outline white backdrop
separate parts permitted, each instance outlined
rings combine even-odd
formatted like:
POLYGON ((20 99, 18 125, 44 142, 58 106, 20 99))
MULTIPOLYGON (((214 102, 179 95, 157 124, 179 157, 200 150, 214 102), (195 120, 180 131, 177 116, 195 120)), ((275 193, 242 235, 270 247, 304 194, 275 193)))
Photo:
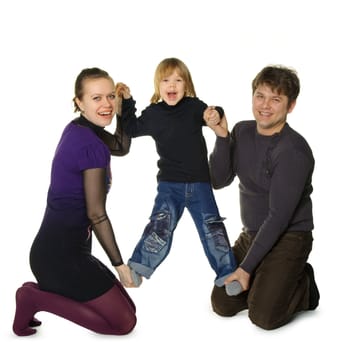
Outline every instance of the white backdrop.
MULTIPOLYGON (((349 115, 348 107, 349 63, 348 40, 349 26, 345 0, 286 1, 280 0, 212 1, 110 0, 73 0, 69 2, 42 0, 3 0, 0 5, 1 78, 0 83, 1 115, 1 203, 2 243, 0 247, 0 341, 9 349, 59 349, 70 346, 73 338, 84 350, 101 347, 160 349, 176 349, 190 346, 216 348, 305 349, 322 345, 340 349, 348 348, 347 328, 342 315, 349 312, 349 279, 346 274, 349 237, 347 224, 349 188, 347 171, 349 115), (138 289, 128 290, 138 307, 138 324, 130 336, 114 337, 96 335, 67 321, 46 313, 37 315, 44 323, 37 335, 27 338, 15 337, 11 329, 14 312, 14 296, 16 288, 24 281, 33 280, 28 261, 30 246, 40 224, 44 210, 52 156, 63 127, 74 117, 72 102, 74 80, 82 68, 96 66, 107 70, 116 81, 123 81, 130 86, 139 111, 146 107, 153 92, 153 73, 157 65, 164 57, 177 56, 187 64, 192 74, 198 96, 207 103, 223 106, 231 128, 236 121, 251 118, 251 81, 257 72, 267 64, 278 63, 293 67, 298 71, 302 86, 297 106, 288 119, 290 125, 304 135, 312 147, 316 161, 313 196, 315 221, 314 249, 309 259, 314 266, 321 294, 320 306, 315 312, 305 313, 283 328, 267 332, 251 324, 245 311, 233 318, 220 318, 211 311, 210 296, 214 276, 204 255, 192 221, 186 212, 177 229, 171 253, 155 274, 138 289)), ((129 257, 146 223, 152 207, 156 189, 157 156, 151 138, 134 139, 129 156, 112 160, 113 184, 108 201, 108 209, 125 261, 129 257)), ((229 187, 215 192, 222 216, 227 217, 226 224, 232 243, 240 232, 237 186, 236 182, 229 187)), ((95 243, 93 252, 108 265, 104 252, 95 243)), ((214 144, 213 134, 205 129, 209 151, 214 144)))

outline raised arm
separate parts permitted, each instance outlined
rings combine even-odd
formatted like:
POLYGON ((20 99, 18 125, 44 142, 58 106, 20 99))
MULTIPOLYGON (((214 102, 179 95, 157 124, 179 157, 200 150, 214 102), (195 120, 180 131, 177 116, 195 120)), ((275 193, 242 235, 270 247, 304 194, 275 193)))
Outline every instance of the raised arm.
POLYGON ((122 156, 126 155, 129 151, 131 143, 131 139, 124 131, 122 127, 121 118, 121 111, 122 97, 118 95, 117 100, 116 129, 113 135, 104 129, 100 136, 100 137, 110 150, 111 154, 115 156, 122 156))
POLYGON ((207 126, 209 127, 215 132, 216 136, 222 137, 226 137, 228 134, 228 127, 227 120, 225 116, 224 111, 221 107, 220 107, 211 106, 207 107, 203 114, 203 118, 207 126))
POLYGON ((209 158, 209 165, 212 184, 215 189, 222 188, 231 184, 235 176, 233 164, 233 140, 232 135, 229 134, 227 120, 224 114, 218 123, 214 111, 206 110, 204 114, 204 119, 209 127, 214 131, 217 137, 213 150, 209 158))

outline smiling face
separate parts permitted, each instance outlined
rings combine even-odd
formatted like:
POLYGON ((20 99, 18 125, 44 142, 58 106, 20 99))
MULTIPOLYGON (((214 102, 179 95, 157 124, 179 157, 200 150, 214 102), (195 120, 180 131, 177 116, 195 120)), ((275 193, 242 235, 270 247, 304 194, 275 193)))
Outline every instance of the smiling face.
POLYGON ((97 126, 104 127, 110 124, 116 112, 116 99, 115 86, 112 80, 108 78, 89 78, 84 80, 83 87, 83 94, 81 99, 76 98, 75 101, 84 117, 97 126))
POLYGON ((278 94, 276 91, 272 90, 270 86, 266 84, 260 84, 253 93, 252 107, 254 116, 257 123, 257 127, 258 133, 268 136, 272 135, 281 131, 286 122, 287 114, 291 112, 295 106, 295 101, 289 105, 288 97, 282 94, 278 94))
POLYGON ((161 79, 159 86, 159 91, 161 99, 169 105, 174 106, 184 97, 186 88, 184 79, 180 76, 175 69, 171 74, 161 79))

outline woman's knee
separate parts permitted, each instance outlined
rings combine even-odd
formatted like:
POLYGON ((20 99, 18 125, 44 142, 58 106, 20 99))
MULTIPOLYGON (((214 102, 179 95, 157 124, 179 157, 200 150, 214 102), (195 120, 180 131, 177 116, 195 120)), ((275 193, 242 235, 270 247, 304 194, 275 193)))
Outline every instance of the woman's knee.
POLYGON ((118 283, 117 283, 103 295, 93 300, 86 302, 87 305, 97 314, 100 321, 101 329, 98 333, 118 335, 124 335, 130 333, 135 327, 137 320, 135 312, 135 306, 123 287, 118 283))
POLYGON ((119 315, 118 320, 117 318, 116 323, 113 327, 114 331, 114 334, 120 335, 124 335, 128 334, 135 328, 137 321, 136 315, 135 314, 130 312, 130 313, 122 315, 119 315))

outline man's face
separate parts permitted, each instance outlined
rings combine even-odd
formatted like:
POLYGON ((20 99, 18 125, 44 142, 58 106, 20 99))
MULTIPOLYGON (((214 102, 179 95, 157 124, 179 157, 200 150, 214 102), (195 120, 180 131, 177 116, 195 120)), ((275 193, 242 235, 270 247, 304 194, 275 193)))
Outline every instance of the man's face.
POLYGON ((295 105, 295 101, 288 107, 288 98, 286 95, 280 94, 272 90, 270 86, 263 84, 258 86, 253 95, 252 102, 252 106, 253 114, 257 123, 257 129, 259 134, 269 136, 274 134, 280 132, 286 122, 287 114, 293 111, 295 105))

